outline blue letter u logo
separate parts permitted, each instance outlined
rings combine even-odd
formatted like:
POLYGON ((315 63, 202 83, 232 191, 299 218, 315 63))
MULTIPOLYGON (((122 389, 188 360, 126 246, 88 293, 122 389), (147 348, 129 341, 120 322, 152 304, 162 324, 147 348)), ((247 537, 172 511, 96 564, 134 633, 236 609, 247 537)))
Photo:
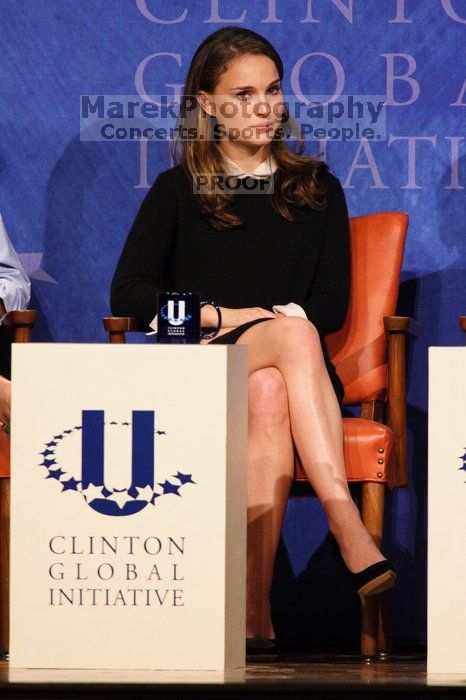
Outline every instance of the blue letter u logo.
MULTIPOLYGON (((137 488, 143 489, 148 486, 154 489, 154 411, 132 411, 132 475, 131 486, 128 491, 135 493, 137 488)), ((104 411, 98 410, 83 410, 82 415, 82 489, 86 490, 90 484, 104 488, 104 411)), ((105 515, 123 516, 135 514, 148 505, 147 501, 140 501, 132 500, 124 504, 122 508, 114 501, 101 497, 91 501, 87 504, 96 511, 105 515)))

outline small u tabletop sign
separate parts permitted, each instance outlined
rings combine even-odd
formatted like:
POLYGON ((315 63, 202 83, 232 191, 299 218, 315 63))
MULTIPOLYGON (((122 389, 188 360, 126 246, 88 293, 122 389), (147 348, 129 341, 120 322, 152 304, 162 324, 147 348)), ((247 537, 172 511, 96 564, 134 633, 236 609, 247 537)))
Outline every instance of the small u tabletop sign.
POLYGON ((42 668, 228 670, 245 666, 245 643, 247 468, 247 346, 55 344, 13 345, 12 370, 13 389, 11 435, 10 666, 18 668, 42 668))

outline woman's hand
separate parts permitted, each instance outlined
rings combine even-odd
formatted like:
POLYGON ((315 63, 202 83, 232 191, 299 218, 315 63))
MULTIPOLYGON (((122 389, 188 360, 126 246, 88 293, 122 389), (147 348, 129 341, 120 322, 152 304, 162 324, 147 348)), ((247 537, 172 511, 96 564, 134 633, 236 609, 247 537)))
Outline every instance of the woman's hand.
MULTIPOLYGON (((216 336, 216 338, 247 322, 258 318, 271 317, 275 317, 283 314, 280 312, 269 311, 260 307, 235 308, 221 307, 220 308, 222 315, 222 324, 221 328, 216 336)), ((199 344, 207 344, 213 339, 202 339, 199 344)))
POLYGON ((273 318, 278 315, 272 311, 269 311, 261 307, 232 308, 224 307, 220 307, 222 315, 222 328, 235 328, 238 326, 258 318, 273 318))

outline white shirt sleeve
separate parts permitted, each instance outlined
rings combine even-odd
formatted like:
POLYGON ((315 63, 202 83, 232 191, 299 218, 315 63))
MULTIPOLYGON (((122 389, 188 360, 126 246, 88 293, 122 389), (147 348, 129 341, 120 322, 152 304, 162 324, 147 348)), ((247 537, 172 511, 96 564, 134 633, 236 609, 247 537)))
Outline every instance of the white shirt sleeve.
POLYGON ((146 333, 146 336, 153 335, 157 333, 157 318, 158 314, 156 314, 154 318, 152 320, 149 325, 153 330, 154 331, 146 333))
POLYGON ((306 319, 308 318, 304 310, 301 306, 294 302, 290 302, 285 305, 274 305, 271 309, 275 312, 280 312, 287 316, 296 316, 301 317, 306 319))
MULTIPOLYGON (((0 295, 7 313, 13 310, 26 309, 30 300, 31 290, 31 282, 20 261, 8 237, 1 215, 0 216, 0 295)), ((0 322, 4 319, 2 315, 0 322)))

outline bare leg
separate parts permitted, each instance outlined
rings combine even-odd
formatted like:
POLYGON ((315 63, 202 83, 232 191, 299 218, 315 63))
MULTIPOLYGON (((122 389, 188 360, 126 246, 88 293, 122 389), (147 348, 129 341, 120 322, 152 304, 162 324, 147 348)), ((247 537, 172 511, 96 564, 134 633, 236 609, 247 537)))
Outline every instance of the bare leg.
POLYGON ((274 563, 294 470, 294 449, 290 429, 287 389, 282 374, 274 366, 253 372, 249 377, 248 388, 249 421, 248 432, 248 525, 247 562, 247 616, 246 637, 276 638, 272 623, 269 597, 272 581, 274 563))
POLYGON ((306 473, 327 514, 330 529, 338 542, 343 559, 351 571, 358 571, 384 558, 361 521, 359 511, 350 494, 346 477, 343 448, 342 418, 340 408, 324 361, 318 333, 314 325, 308 320, 297 317, 280 317, 249 327, 237 340, 237 344, 249 344, 248 361, 248 374, 266 367, 276 367, 282 374, 287 390, 292 435, 306 473))

